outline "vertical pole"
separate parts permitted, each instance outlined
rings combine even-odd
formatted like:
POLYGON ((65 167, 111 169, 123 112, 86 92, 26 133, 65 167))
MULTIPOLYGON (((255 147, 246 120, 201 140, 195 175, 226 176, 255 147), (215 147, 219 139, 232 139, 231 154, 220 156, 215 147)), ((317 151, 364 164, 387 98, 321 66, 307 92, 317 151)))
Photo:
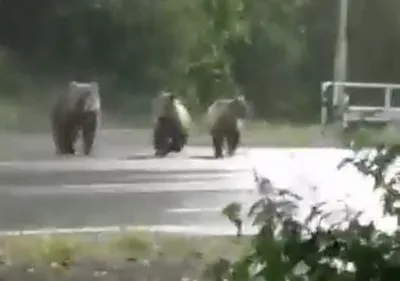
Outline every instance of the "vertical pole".
POLYGON ((321 96, 321 115, 320 120, 322 128, 325 128, 328 122, 328 105, 327 90, 323 81, 321 84, 320 90, 321 96))
POLYGON ((392 90, 391 88, 387 88, 386 87, 385 92, 384 107, 385 113, 388 112, 391 106, 391 100, 392 90))
MULTIPOLYGON (((346 82, 347 76, 347 55, 348 51, 347 32, 348 1, 349 0, 340 0, 339 5, 338 28, 336 43, 336 50, 334 62, 334 82, 346 82)), ((333 94, 333 105, 341 110, 343 106, 344 101, 343 94, 343 87, 334 85, 333 94)))

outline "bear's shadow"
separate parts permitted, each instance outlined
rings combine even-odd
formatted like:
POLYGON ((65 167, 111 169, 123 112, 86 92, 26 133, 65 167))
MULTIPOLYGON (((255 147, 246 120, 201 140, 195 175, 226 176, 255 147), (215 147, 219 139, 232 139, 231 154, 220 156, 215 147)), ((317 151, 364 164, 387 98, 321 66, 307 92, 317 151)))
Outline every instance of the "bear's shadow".
POLYGON ((215 159, 215 157, 211 155, 193 155, 188 157, 191 159, 195 159, 206 160, 211 160, 215 159))
POLYGON ((152 154, 138 154, 136 155, 131 155, 126 157, 125 159, 130 160, 147 160, 160 158, 152 154))
POLYGON ((177 158, 181 158, 181 156, 179 154, 171 153, 165 156, 166 157, 157 156, 153 154, 149 153, 150 154, 137 154, 128 156, 123 159, 132 160, 145 160, 158 159, 171 158, 169 159, 177 158))
MULTIPOLYGON (((183 155, 180 153, 169 153, 167 156, 163 157, 156 156, 152 153, 142 153, 138 154, 130 155, 126 157, 124 157, 124 159, 129 160, 141 160, 162 159, 166 158, 175 159, 188 159, 207 160, 219 160, 213 156, 215 155, 210 154, 196 155, 183 155)), ((236 153, 235 155, 231 156, 226 155, 225 154, 223 158, 220 159, 227 159, 232 158, 241 153, 236 153)))
MULTIPOLYGON (((135 154, 137 155, 132 155, 128 156, 125 158, 123 159, 130 160, 145 160, 158 159, 169 158, 171 159, 176 158, 181 158, 180 155, 172 154, 170 154, 164 157, 159 157, 152 154, 135 154)), ((211 160, 216 159, 211 155, 190 155, 183 158, 190 159, 207 160, 211 160)))

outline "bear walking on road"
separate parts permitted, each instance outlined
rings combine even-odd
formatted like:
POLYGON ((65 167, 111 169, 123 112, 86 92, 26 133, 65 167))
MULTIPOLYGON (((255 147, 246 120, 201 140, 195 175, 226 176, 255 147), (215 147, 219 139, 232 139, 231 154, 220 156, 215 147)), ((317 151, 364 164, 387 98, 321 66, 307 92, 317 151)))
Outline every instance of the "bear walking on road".
POLYGON ((166 92, 162 92, 153 99, 153 118, 154 123, 153 134, 153 146, 155 150, 155 156, 165 157, 169 152, 180 152, 184 147, 187 144, 191 122, 191 117, 187 109, 183 104, 181 100, 172 93, 166 92))
POLYGON ((212 142, 214 151, 214 158, 223 158, 223 150, 224 142, 226 139, 227 147, 228 156, 233 156, 235 153, 240 143, 241 133, 241 119, 244 119, 249 116, 250 109, 248 104, 244 97, 240 95, 232 99, 219 99, 209 106, 207 113, 207 117, 209 124, 209 132, 212 138, 212 142))
POLYGON ((83 143, 83 151, 86 156, 91 153, 98 128, 100 124, 101 106, 101 100, 99 92, 99 87, 97 82, 84 83, 80 82, 72 81, 69 85, 67 93, 58 97, 51 111, 51 122, 53 139, 56 149, 57 154, 66 154, 75 155, 75 144, 78 138, 80 130, 82 131, 83 143))

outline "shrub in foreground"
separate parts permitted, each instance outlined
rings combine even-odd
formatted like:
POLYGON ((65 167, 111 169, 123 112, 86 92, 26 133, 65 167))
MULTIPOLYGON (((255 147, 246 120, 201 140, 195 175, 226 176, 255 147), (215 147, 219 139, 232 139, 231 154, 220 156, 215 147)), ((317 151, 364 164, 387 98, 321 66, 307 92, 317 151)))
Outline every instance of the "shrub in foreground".
MULTIPOLYGON (((261 192, 261 198, 251 208, 248 214, 255 224, 259 225, 259 233, 252 238, 251 250, 236 262, 225 265, 223 271, 215 271, 212 279, 285 281, 310 280, 320 281, 373 280, 398 280, 400 273, 400 234, 398 230, 391 234, 384 233, 376 228, 373 222, 363 226, 359 221, 362 212, 354 213, 347 211, 345 218, 337 224, 326 226, 323 222, 332 214, 323 211, 324 201, 312 207, 305 221, 297 219, 295 214, 298 208, 301 197, 289 191, 273 188, 266 179, 259 179, 256 174, 256 181, 261 192)), ((400 151, 399 147, 386 147, 382 146, 367 154, 356 151, 355 157, 344 160, 338 168, 348 164, 354 165, 360 172, 373 178, 375 182, 374 188, 383 191, 384 214, 400 217, 400 207, 396 207, 395 202, 400 199, 399 192, 396 187, 398 172, 389 174, 389 168, 394 162, 400 151)), ((224 213, 237 226, 241 226, 239 213, 240 207, 235 203, 224 209, 224 213)))

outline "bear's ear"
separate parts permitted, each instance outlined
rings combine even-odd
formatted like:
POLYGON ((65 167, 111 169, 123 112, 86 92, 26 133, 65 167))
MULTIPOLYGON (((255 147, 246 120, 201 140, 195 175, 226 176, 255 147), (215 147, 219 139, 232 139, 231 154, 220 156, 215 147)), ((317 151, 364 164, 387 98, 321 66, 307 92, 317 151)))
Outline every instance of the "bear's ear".
POLYGON ((174 101, 176 99, 176 95, 172 93, 171 93, 169 98, 170 98, 171 101, 174 101))
POLYGON ((245 101, 245 96, 243 95, 237 95, 235 98, 236 101, 245 101))
POLYGON ((75 89, 76 87, 77 89, 78 83, 75 81, 71 81, 69 84, 69 90, 71 91, 75 89))

